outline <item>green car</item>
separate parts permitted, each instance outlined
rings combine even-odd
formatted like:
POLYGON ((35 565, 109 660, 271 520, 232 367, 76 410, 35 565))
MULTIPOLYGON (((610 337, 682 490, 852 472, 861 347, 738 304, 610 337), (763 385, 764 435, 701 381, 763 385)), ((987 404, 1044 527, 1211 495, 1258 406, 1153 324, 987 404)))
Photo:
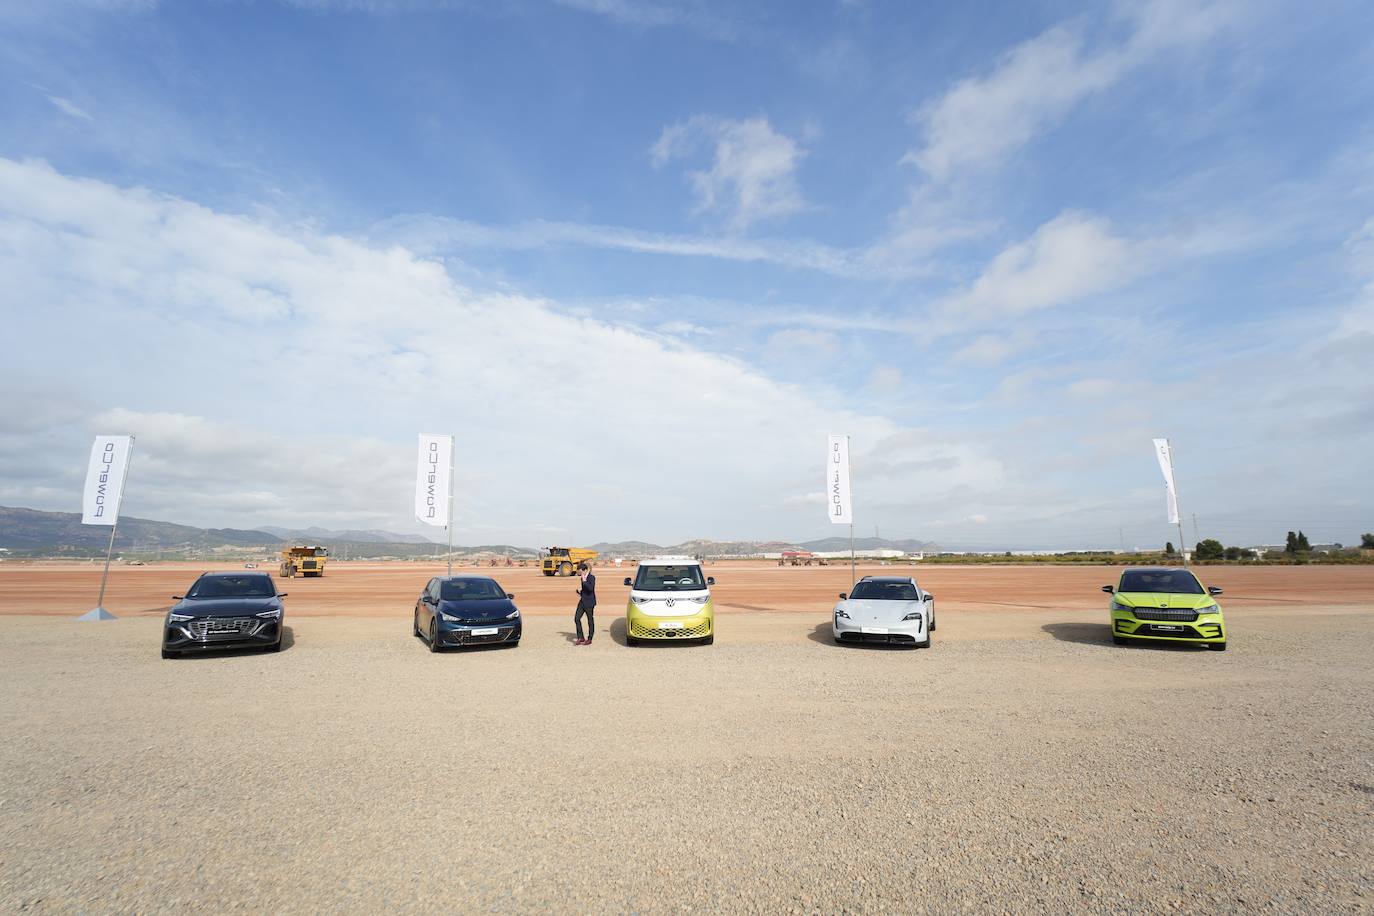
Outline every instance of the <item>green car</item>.
POLYGON ((1110 611, 1113 642, 1121 646, 1131 640, 1149 640, 1200 644, 1218 652, 1226 649, 1226 630, 1221 607, 1214 598, 1223 592, 1218 586, 1205 588, 1190 570, 1177 568, 1134 568, 1123 571, 1117 586, 1105 585, 1101 590, 1113 595, 1110 611))

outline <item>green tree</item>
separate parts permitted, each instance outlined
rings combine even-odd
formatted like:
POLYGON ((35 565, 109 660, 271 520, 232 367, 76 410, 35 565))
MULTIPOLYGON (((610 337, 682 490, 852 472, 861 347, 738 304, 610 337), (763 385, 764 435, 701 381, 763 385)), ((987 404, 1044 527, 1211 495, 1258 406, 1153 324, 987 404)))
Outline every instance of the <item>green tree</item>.
POLYGON ((1374 533, 1365 533, 1361 535, 1361 547, 1364 549, 1374 549, 1374 533))
POLYGON ((1227 560, 1237 560, 1241 559, 1242 553, 1242 549, 1235 546, 1227 546, 1224 551, 1224 558, 1227 560))
POLYGON ((1214 560, 1223 558, 1225 548, 1218 540, 1209 538, 1199 541, 1195 546, 1194 553, 1194 557, 1199 560, 1214 560))
POLYGON ((1285 552, 1289 554, 1294 554, 1298 551, 1297 540, 1297 536, 1295 532, 1290 530, 1287 534, 1285 552))
POLYGON ((1308 552, 1311 550, 1311 546, 1305 534, 1300 529, 1297 534, 1297 550, 1300 552, 1308 552))
POLYGON ((1171 541, 1166 542, 1164 550, 1165 555, 1170 555, 1170 556, 1175 554, 1175 550, 1174 546, 1171 541))

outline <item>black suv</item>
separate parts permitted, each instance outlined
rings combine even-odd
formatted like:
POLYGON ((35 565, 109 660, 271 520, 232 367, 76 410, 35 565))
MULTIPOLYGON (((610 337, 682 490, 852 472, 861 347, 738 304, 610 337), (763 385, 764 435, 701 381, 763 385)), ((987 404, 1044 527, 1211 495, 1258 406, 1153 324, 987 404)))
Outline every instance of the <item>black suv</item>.
POLYGON ((172 596, 179 602, 169 609, 163 631, 162 658, 172 658, 188 652, 259 647, 271 651, 281 651, 284 610, 281 599, 287 596, 277 591, 271 576, 265 573, 235 571, 231 572, 208 572, 201 575, 184 596, 172 596))

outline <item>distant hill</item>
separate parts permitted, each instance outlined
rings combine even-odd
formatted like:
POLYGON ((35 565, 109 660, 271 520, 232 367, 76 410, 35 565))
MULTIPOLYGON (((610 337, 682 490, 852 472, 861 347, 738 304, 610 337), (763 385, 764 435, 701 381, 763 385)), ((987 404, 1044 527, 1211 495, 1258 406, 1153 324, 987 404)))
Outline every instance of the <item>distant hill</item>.
POLYGON ((391 543, 410 544, 434 539, 375 529, 357 529, 333 530, 315 526, 303 529, 291 529, 274 526, 263 526, 260 530, 275 535, 281 540, 312 541, 342 541, 366 543, 391 543))
MULTIPOLYGON (((0 546, 15 552, 29 553, 48 550, 83 552, 87 549, 105 550, 109 538, 109 528, 83 525, 79 513, 48 512, 24 508, 0 507, 0 546)), ((118 543, 125 550, 133 546, 149 550, 185 549, 192 548, 206 549, 225 546, 244 547, 276 545, 281 539, 262 530, 222 529, 206 529, 127 516, 119 520, 118 543)))
MULTIPOLYGON (((657 554, 697 556, 749 556, 795 549, 823 552, 848 550, 850 543, 847 536, 798 542, 788 541, 718 541, 706 539, 696 539, 666 546, 641 541, 605 542, 590 545, 590 549, 609 555, 640 556, 657 554)), ((939 549, 937 543, 910 539, 895 540, 869 537, 854 539, 855 550, 894 549, 909 553, 939 549)))
MULTIPOLYGON (((388 531, 371 529, 332 530, 316 526, 294 529, 272 526, 257 529, 203 528, 126 516, 120 519, 116 551, 134 554, 172 554, 201 556, 208 553, 253 550, 273 554, 284 540, 327 545, 333 555, 353 558, 437 556, 444 549, 442 544, 388 531)), ((81 525, 79 513, 49 512, 24 508, 0 507, 0 546, 15 556, 90 556, 103 554, 109 535, 108 528, 81 525)), ((786 550, 847 551, 848 537, 832 537, 809 541, 722 541, 695 539, 668 546, 641 541, 602 542, 589 546, 604 555, 633 557, 660 554, 718 556, 753 556, 786 550)), ((538 555, 537 549, 498 544, 474 546, 454 545, 455 555, 530 558, 538 555)), ((855 549, 894 549, 910 552, 936 550, 939 545, 919 540, 896 540, 856 537, 855 549)))

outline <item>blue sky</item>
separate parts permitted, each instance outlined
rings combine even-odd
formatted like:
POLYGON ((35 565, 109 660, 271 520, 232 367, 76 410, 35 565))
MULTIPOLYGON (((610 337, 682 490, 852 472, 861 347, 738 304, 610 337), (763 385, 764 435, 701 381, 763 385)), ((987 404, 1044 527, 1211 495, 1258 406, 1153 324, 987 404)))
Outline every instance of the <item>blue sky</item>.
POLYGON ((15 347, 0 378, 0 501, 72 510, 90 433, 131 432, 139 437, 126 512, 204 525, 312 524, 408 529, 413 433, 452 430, 458 435, 459 541, 824 537, 819 460, 826 433, 852 435, 858 528, 966 547, 1155 545, 1171 538, 1149 438, 1174 440, 1184 512, 1225 543, 1279 542, 1288 528, 1347 544, 1374 525, 1367 465, 1374 420, 1374 12, 1359 2, 1011 3, 974 8, 860 1, 748 5, 646 0, 183 2, 141 0, 0 1, 0 301, 15 347))

